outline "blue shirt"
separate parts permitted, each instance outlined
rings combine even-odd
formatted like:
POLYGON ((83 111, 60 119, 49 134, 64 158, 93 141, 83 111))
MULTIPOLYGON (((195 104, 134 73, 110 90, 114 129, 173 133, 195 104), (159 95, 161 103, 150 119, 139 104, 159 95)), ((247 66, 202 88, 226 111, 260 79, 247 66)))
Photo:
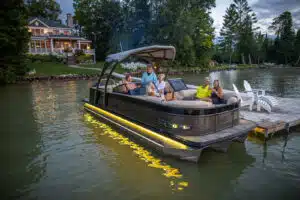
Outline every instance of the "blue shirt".
POLYGON ((150 83, 152 82, 152 83, 156 84, 157 80, 157 77, 155 73, 153 71, 149 76, 147 72, 144 72, 142 76, 142 78, 141 82, 143 86, 145 86, 150 83))

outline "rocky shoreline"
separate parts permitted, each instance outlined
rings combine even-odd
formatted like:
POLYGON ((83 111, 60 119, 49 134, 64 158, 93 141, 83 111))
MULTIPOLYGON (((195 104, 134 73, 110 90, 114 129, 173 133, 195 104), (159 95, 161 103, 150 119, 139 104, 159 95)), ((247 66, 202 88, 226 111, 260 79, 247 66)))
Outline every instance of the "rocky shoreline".
POLYGON ((23 82, 27 82, 44 81, 58 81, 62 80, 66 81, 73 80, 85 80, 96 79, 98 78, 98 74, 89 75, 67 74, 69 75, 65 75, 49 76, 36 76, 18 77, 17 79, 17 83, 23 82))
MULTIPOLYGON (((66 81, 71 80, 86 80, 97 79, 99 75, 100 74, 96 73, 91 75, 87 75, 81 74, 82 75, 74 74, 62 75, 42 76, 33 76, 17 77, 17 78, 16 82, 19 83, 27 82, 46 81, 58 81, 62 80, 66 81)), ((185 70, 187 69, 174 70, 170 70, 168 73, 168 75, 184 75, 184 73, 196 73, 198 74, 207 72, 220 71, 226 71, 237 70, 232 68, 232 69, 207 70, 193 69, 185 70)), ((144 72, 141 70, 137 70, 139 71, 131 72, 126 72, 134 76, 142 76, 140 75, 144 72)), ((160 72, 158 73, 166 73, 168 72, 164 70, 160 72)))
MULTIPOLYGON (((32 76, 18 77, 17 79, 17 83, 27 82, 44 81, 58 81, 62 80, 66 81, 73 80, 88 80, 97 79, 99 75, 99 73, 94 73, 96 74, 88 74, 90 75, 82 74, 72 74, 62 75, 42 76, 32 76)), ((168 71, 166 70, 162 70, 157 73, 168 73, 168 75, 183 75, 186 73, 197 73, 195 74, 223 71, 239 70, 260 69, 264 69, 267 67, 255 66, 251 66, 253 67, 234 67, 218 68, 212 69, 194 68, 190 68, 172 69, 168 71)), ((140 70, 132 72, 128 71, 127 73, 129 73, 133 76, 140 76, 143 72, 143 70, 140 70)), ((277 68, 279 67, 275 67, 273 68, 277 68)))

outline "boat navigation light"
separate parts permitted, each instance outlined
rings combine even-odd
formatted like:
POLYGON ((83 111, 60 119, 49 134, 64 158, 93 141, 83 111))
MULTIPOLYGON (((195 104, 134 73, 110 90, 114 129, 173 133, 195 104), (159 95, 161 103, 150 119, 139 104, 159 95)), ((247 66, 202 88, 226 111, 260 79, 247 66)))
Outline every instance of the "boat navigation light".
POLYGON ((184 130, 188 130, 192 128, 191 127, 186 125, 182 125, 182 129, 184 130))
POLYGON ((178 124, 172 124, 172 128, 176 129, 177 127, 178 129, 178 124))

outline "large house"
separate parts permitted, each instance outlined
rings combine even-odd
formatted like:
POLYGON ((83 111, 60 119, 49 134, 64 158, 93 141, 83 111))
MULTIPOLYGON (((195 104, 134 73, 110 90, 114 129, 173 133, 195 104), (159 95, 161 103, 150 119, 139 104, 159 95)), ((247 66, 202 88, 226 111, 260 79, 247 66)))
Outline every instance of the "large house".
POLYGON ((45 19, 40 17, 33 17, 29 19, 28 26, 29 30, 31 33, 31 40, 29 46, 29 53, 34 54, 60 54, 64 52, 64 50, 68 49, 74 52, 77 49, 82 49, 86 54, 90 54, 94 55, 94 50, 90 48, 92 41, 86 39, 76 35, 73 32, 73 20, 71 14, 67 14, 67 25, 62 24, 56 21, 50 20, 45 19))

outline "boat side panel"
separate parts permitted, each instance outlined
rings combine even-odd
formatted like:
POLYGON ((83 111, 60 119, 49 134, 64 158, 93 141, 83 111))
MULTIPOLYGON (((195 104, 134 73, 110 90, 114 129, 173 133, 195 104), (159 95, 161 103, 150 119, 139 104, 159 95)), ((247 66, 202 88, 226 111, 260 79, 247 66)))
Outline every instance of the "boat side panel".
POLYGON ((204 135, 208 134, 234 126, 238 123, 239 115, 238 117, 239 110, 237 109, 230 111, 226 111, 221 113, 209 115, 186 115, 183 108, 181 114, 174 114, 171 109, 170 112, 165 112, 161 107, 156 104, 149 102, 134 100, 130 97, 126 98, 126 97, 113 94, 108 94, 108 104, 106 109, 118 114, 125 116, 143 124, 153 127, 160 132, 169 133, 177 135, 204 135))

